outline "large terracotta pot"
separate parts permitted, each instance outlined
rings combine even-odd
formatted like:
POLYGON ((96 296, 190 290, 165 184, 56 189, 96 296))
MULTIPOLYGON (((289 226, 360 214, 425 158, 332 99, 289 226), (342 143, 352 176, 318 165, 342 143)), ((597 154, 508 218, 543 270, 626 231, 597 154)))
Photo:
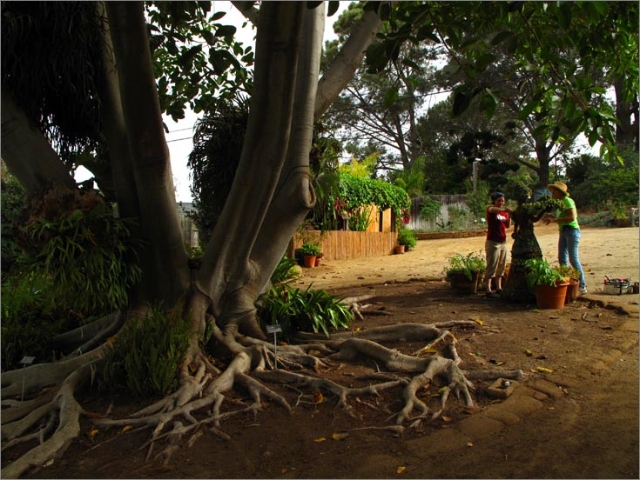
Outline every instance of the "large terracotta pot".
POLYGON ((397 254, 403 254, 405 251, 405 245, 396 245, 394 248, 394 253, 397 254))
POLYGON ((559 309, 564 308, 567 289, 569 282, 562 282, 564 283, 559 283, 555 286, 543 285, 538 285, 534 288, 536 299, 537 307, 541 309, 559 309))
POLYGON ((316 266, 316 256, 314 255, 304 255, 304 266, 308 268, 312 268, 316 266))
POLYGON ((565 300, 565 304, 573 302, 579 297, 579 280, 571 278, 569 284, 567 288, 565 300))

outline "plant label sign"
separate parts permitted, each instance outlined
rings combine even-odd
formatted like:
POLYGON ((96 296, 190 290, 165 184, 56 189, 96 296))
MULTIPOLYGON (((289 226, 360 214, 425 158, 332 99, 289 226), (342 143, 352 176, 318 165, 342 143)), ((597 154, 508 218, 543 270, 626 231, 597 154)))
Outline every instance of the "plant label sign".
POLYGON ((271 333, 275 334, 276 333, 282 332, 282 329, 280 325, 278 324, 274 324, 276 325, 267 325, 266 327, 267 333, 271 334, 271 333))
POLYGON ((25 366, 28 365, 32 364, 35 359, 35 357, 33 356, 26 356, 21 359, 20 364, 25 365, 25 366))

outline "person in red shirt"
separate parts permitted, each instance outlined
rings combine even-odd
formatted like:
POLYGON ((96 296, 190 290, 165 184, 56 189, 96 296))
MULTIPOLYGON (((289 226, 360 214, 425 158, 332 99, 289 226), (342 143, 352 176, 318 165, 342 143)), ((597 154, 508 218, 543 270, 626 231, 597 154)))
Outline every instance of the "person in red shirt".
POLYGON ((492 204, 486 208, 487 235, 485 245, 485 249, 487 265, 485 274, 486 292, 486 296, 491 297, 497 297, 502 290, 502 279, 504 275, 506 265, 507 255, 506 231, 510 224, 510 219, 511 209, 506 207, 506 199, 504 194, 500 192, 496 192, 491 195, 492 204), (495 291, 491 289, 493 284, 495 291))

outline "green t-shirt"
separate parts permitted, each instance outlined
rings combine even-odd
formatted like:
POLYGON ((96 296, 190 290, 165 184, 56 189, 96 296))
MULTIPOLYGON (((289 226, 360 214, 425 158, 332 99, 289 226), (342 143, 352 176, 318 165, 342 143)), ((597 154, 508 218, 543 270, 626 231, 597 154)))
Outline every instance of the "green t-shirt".
POLYGON ((566 210, 574 209, 574 221, 562 223, 558 222, 559 229, 562 230, 563 226, 568 226, 575 229, 580 229, 577 219, 577 212, 575 202, 569 196, 565 196, 563 200, 562 199, 563 207, 561 210, 557 210, 556 215, 557 218, 563 217, 566 210))

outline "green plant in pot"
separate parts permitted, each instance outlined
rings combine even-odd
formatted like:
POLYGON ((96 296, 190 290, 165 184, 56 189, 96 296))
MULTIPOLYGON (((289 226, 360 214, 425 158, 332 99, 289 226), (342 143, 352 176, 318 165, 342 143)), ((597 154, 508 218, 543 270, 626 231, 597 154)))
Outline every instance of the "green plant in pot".
POLYGON ((567 288, 569 284, 563 272, 563 268, 550 265, 545 258, 530 259, 525 261, 526 277, 529 287, 533 288, 535 293, 537 306, 544 309, 552 309, 563 308, 566 300, 566 296, 567 288))
POLYGON ((406 250, 410 250, 410 249, 415 247, 417 243, 417 238, 414 232, 410 229, 401 225, 398 230, 398 236, 397 241, 399 245, 404 245, 406 250))
POLYGON ((448 266, 445 270, 445 279, 455 288, 465 290, 475 293, 479 282, 486 269, 486 262, 483 256, 480 252, 472 252, 466 255, 459 253, 447 258, 448 262, 448 266))
POLYGON ((316 257, 321 254, 321 249, 317 245, 307 242, 302 245, 298 251, 303 255, 304 259, 304 263, 306 267, 315 267, 316 257))
POLYGON ((300 252, 304 255, 312 256, 316 256, 320 254, 321 250, 318 246, 311 243, 304 243, 300 248, 300 252))
POLYGON ((469 280, 472 280, 473 276, 478 273, 484 273, 486 269, 486 262, 483 256, 478 252, 472 252, 466 255, 457 253, 452 256, 447 258, 449 266, 445 269, 446 279, 450 280, 452 276, 461 273, 469 280))
POLYGON ((532 288, 539 285, 545 285, 555 287, 560 283, 564 283, 567 275, 563 274, 566 267, 555 267, 549 264, 545 258, 537 258, 525 261, 526 275, 528 285, 532 288))
POLYGON ((567 288, 565 303, 573 302, 580 296, 579 292, 580 276, 579 272, 576 269, 569 265, 560 265, 557 269, 563 276, 565 280, 569 282, 569 286, 567 288))

